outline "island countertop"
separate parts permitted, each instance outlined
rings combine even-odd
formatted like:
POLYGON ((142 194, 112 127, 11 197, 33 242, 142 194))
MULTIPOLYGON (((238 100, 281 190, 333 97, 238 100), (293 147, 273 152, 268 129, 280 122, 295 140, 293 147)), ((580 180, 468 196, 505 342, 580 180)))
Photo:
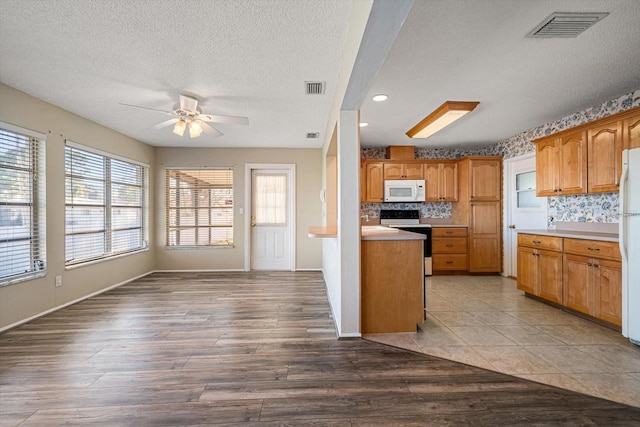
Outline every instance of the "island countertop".
POLYGON ((410 232, 399 229, 382 226, 361 226, 361 240, 425 240, 426 236, 422 234, 410 232))

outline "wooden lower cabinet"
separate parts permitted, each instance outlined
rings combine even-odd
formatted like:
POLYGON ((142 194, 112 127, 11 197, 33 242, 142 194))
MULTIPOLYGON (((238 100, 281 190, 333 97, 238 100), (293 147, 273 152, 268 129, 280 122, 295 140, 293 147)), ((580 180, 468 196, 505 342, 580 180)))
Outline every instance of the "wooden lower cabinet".
POLYGON ((597 318, 606 322, 621 326, 622 304, 621 298, 622 282, 622 265, 620 261, 616 261, 586 257, 581 255, 565 254, 564 259, 565 266, 564 273, 564 305, 571 309, 597 318))
POLYGON ((562 304, 562 286, 563 282, 562 277, 562 252, 550 250, 539 249, 534 246, 551 247, 557 247, 559 240, 561 248, 562 243, 562 239, 554 237, 542 237, 534 238, 533 241, 539 243, 531 243, 534 247, 525 246, 527 238, 520 238, 525 235, 519 235, 519 242, 517 262, 517 288, 527 293, 547 300, 558 304, 562 304))
POLYGON ((434 275, 444 272, 463 271, 468 271, 468 243, 467 236, 468 232, 466 227, 434 227, 432 231, 432 246, 433 268, 434 275))
POLYGON ((565 238, 524 234, 518 234, 518 257, 517 288, 527 293, 564 306, 574 311, 590 316, 617 326, 621 326, 622 305, 622 266, 619 250, 616 243, 581 239, 565 238))
POLYGON ((469 272, 500 272, 502 268, 501 227, 501 202, 471 202, 470 208, 469 267, 469 272))

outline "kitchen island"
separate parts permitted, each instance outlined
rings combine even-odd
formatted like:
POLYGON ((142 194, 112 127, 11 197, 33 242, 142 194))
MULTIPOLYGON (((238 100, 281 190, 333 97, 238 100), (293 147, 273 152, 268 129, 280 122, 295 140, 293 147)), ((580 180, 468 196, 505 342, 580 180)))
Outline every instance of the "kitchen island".
POLYGON ((362 334, 401 332, 415 332, 417 325, 424 321, 424 264, 423 245, 424 235, 380 226, 363 226, 361 241, 361 330, 362 334))

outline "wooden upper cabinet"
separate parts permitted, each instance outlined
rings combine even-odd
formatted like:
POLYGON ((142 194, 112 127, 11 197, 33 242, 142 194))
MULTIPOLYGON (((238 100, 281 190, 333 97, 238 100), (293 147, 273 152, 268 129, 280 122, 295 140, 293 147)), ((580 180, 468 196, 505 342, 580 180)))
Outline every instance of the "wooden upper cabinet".
POLYGON ((559 137, 550 137, 537 141, 536 154, 536 196, 544 196, 578 194, 587 193, 587 145, 586 130, 563 134, 559 137))
POLYGON ((622 121, 623 143, 623 149, 627 149, 640 148, 640 114, 638 114, 622 121))
POLYGON ((592 193, 603 192, 611 192, 618 191, 621 173, 623 141, 622 136, 622 121, 615 121, 588 129, 588 192, 592 193))
POLYGON ((567 195, 568 194, 578 194, 585 193, 587 189, 587 143, 585 130, 567 134, 558 139, 558 146, 560 150, 560 167, 559 194, 567 195))
POLYGON ((458 187, 457 162, 435 162, 425 164, 426 194, 426 201, 442 202, 443 201, 458 201, 458 187))
POLYGON ((383 202, 384 190, 383 163, 365 163, 365 185, 366 193, 363 199, 367 202, 383 202))
POLYGON ((501 178, 502 164, 501 159, 471 159, 469 166, 469 176, 470 180, 469 197, 471 201, 501 201, 501 186, 502 182, 501 178))
POLYGON ((557 184, 559 172, 559 152, 556 147, 556 139, 551 137, 537 142, 536 149, 536 194, 538 197, 545 196, 554 196, 557 192, 557 184))
POLYGON ((423 163, 384 163, 384 179, 389 180, 419 180, 424 179, 424 172, 423 163))

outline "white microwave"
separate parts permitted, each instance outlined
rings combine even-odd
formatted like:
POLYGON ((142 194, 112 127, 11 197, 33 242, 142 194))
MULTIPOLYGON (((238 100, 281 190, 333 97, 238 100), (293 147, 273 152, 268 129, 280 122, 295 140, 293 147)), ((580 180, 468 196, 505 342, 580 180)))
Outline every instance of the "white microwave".
POLYGON ((384 180, 384 202, 425 202, 425 180, 384 180))

